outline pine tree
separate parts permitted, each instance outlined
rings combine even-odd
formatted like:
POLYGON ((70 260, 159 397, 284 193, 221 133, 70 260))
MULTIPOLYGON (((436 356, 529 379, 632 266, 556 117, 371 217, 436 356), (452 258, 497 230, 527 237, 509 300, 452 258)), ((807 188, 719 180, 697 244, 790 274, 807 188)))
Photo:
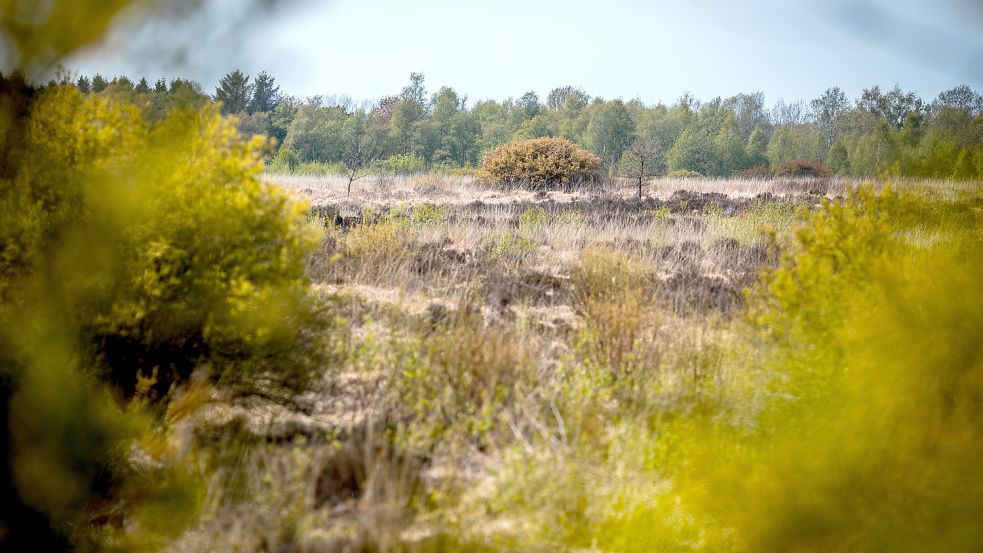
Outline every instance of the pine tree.
POLYGON ((272 112, 276 107, 282 96, 279 87, 275 85, 274 78, 263 70, 254 80, 253 93, 248 110, 250 113, 261 112, 272 112))
POLYGON ((82 93, 86 93, 90 92, 91 88, 91 83, 89 79, 83 75, 84 76, 80 76, 76 82, 76 86, 82 93))
POLYGON ((141 94, 150 92, 150 87, 148 82, 146 78, 142 78, 138 83, 135 88, 136 92, 141 93, 141 94))
POLYGON ((98 93, 103 91, 109 86, 109 82, 100 74, 96 74, 92 79, 92 84, 91 88, 92 92, 98 93))
POLYGON ((228 74, 221 79, 214 96, 216 100, 222 102, 222 114, 239 113, 246 112, 249 106, 253 91, 253 86, 249 82, 251 78, 238 70, 228 74))

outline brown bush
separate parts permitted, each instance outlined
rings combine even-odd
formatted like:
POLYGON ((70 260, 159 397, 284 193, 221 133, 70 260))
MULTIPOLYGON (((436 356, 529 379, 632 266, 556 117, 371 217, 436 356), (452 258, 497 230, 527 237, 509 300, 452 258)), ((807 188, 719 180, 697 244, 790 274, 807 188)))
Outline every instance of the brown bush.
POLYGON ((802 177, 827 178, 831 176, 831 171, 823 165, 807 160, 792 160, 782 164, 775 172, 775 176, 779 178, 802 177))
POLYGON ((480 177, 487 182, 507 184, 527 184, 552 186, 595 181, 600 178, 600 159, 582 148, 565 139, 548 137, 517 141, 503 146, 486 154, 484 158, 480 177))

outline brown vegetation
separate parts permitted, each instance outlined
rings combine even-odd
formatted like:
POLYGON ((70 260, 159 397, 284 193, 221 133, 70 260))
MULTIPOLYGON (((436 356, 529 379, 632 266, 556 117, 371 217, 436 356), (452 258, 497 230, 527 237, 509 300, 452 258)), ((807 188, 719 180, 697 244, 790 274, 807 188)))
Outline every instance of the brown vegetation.
POLYGON ((546 137, 518 141, 501 147, 485 155, 482 168, 482 178, 489 182, 513 185, 518 184, 537 185, 551 187, 597 181, 600 177, 600 159, 581 147, 563 138, 546 137))
POLYGON ((780 178, 793 178, 800 177, 823 178, 829 178, 832 174, 830 170, 824 166, 818 163, 806 160, 793 160, 782 164, 775 170, 775 177, 780 178))

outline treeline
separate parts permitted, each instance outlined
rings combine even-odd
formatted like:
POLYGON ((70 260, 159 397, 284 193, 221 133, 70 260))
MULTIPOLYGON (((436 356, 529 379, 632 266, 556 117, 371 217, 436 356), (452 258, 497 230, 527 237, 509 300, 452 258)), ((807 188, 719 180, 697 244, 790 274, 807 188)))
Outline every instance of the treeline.
POLYGON ((371 166, 397 173, 479 167, 484 153, 513 140, 550 136, 567 138, 598 155, 611 175, 643 159, 652 175, 686 171, 708 176, 764 176, 788 161, 805 160, 826 166, 837 175, 871 176, 887 171, 913 177, 969 179, 983 178, 983 96, 965 84, 926 100, 896 87, 884 92, 876 85, 852 101, 836 86, 809 102, 779 100, 769 108, 761 91, 702 102, 687 94, 671 105, 593 98, 581 89, 568 86, 552 90, 544 100, 532 91, 504 101, 484 100, 472 103, 452 88, 443 87, 430 95, 422 74, 414 73, 401 92, 361 106, 349 99, 318 96, 302 99, 284 94, 265 71, 253 79, 237 70, 225 76, 211 96, 197 84, 187 80, 157 81, 152 87, 144 78, 135 83, 127 78, 79 77, 75 84, 84 92, 141 98, 155 116, 176 103, 219 101, 225 114, 237 115, 241 131, 276 137, 276 152, 269 162, 271 170, 298 172, 356 170, 371 166))

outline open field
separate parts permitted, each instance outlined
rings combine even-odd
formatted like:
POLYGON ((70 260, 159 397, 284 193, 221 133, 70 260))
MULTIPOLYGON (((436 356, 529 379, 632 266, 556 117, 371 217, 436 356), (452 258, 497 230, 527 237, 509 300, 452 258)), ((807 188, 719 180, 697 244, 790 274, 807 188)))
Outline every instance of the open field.
POLYGON ((983 547, 983 99, 979 91, 982 18, 967 2, 753 2, 514 3, 227 0, 0 0, 0 553, 554 553, 980 553, 983 547))
MULTIPOLYGON (((752 422, 764 407, 746 391, 760 388, 770 377, 760 371, 767 350, 748 341, 745 291, 755 287, 761 272, 776 268, 795 228, 826 199, 839 202, 851 182, 654 181, 644 202, 636 201, 633 188, 563 191, 495 190, 465 178, 426 176, 360 183, 356 197, 345 199, 343 180, 270 177, 313 203, 311 221, 327 228, 323 245, 308 263, 308 276, 348 330, 321 384, 288 409, 252 399, 213 404, 195 424, 220 436, 234 426, 267 446, 246 449, 240 467, 252 499, 222 507, 228 484, 217 480, 208 494, 216 499, 209 516, 171 548, 176 551, 240 548, 255 551, 279 542, 304 551, 362 550, 627 549, 624 539, 665 546, 701 539, 701 521, 683 513, 672 476, 680 459, 658 448, 677 446, 658 429, 705 409, 752 422), (653 456, 667 455, 664 467, 652 463, 653 456)), ((908 182, 900 187, 931 192, 937 202, 975 201, 979 188, 971 184, 908 182)))

